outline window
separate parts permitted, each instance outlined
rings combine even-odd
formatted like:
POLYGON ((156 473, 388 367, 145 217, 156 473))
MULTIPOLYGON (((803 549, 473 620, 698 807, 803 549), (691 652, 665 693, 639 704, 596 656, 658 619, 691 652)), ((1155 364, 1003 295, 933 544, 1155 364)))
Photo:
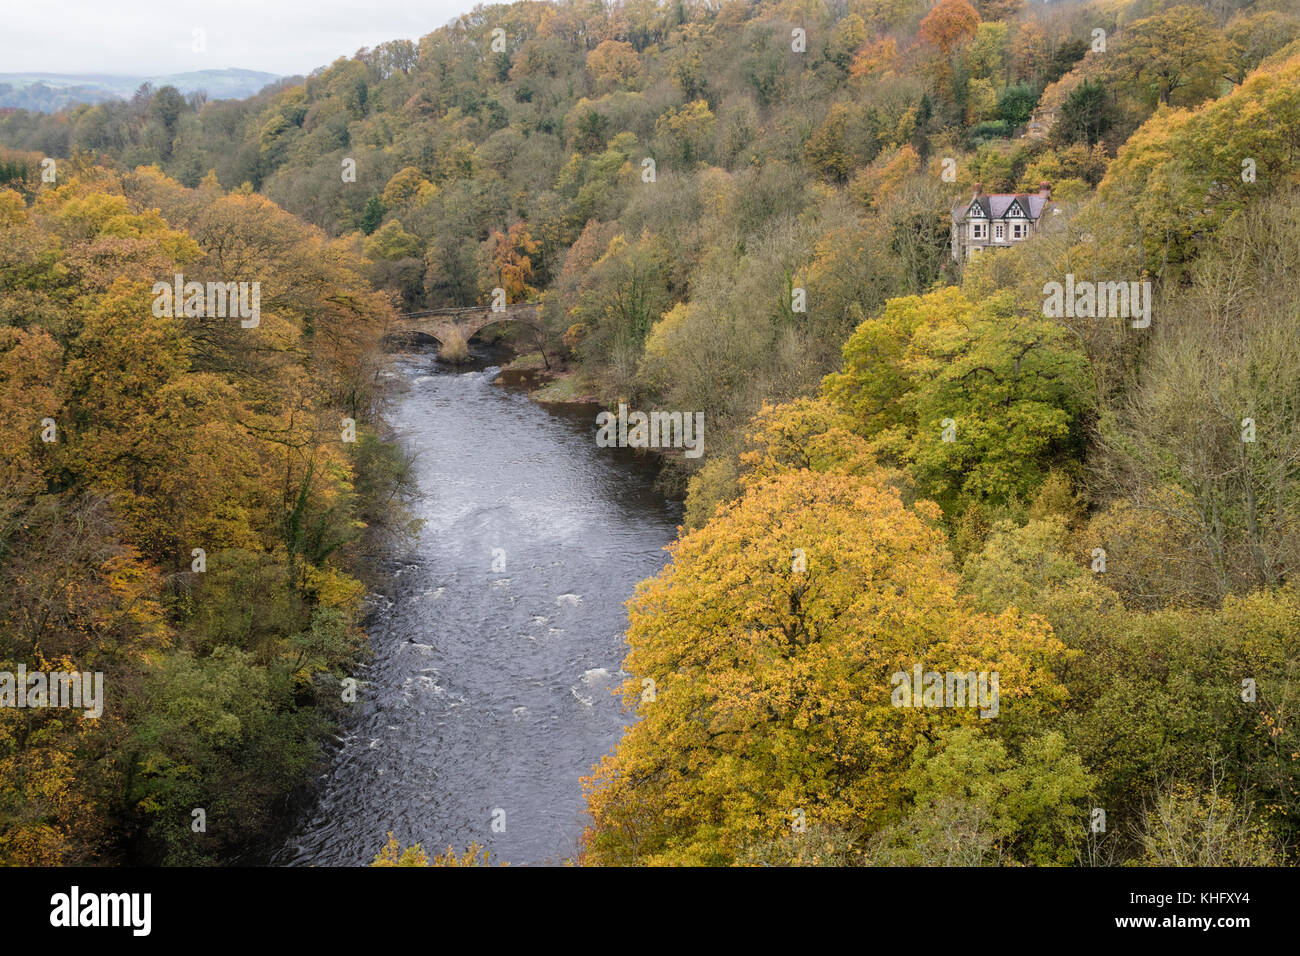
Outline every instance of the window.
POLYGON ((994 235, 995 241, 1004 241, 1004 226, 1001 222, 995 225, 995 231, 994 235))
POLYGON ((1018 240, 1025 237, 1025 225, 1021 223, 1012 223, 1012 239, 1018 240))
POLYGON ((986 238, 986 224, 977 222, 972 224, 972 230, 971 234, 973 239, 981 239, 986 238))

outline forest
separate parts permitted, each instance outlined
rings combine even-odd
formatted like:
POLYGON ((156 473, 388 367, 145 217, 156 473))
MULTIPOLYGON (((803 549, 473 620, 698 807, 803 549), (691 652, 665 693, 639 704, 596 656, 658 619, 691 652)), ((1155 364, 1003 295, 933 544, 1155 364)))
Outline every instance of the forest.
MULTIPOLYGON (((625 735, 584 782, 590 820, 575 859, 584 865, 1294 865, 1300 827, 1300 277, 1300 14, 1290 0, 628 0, 522 2, 476 9, 417 41, 393 40, 236 101, 143 87, 132 100, 0 115, 0 442, 0 671, 35 666, 103 672, 117 692, 100 721, 0 707, 0 863, 223 863, 272 825, 285 800, 318 766, 347 675, 363 653, 367 555, 410 530, 401 502, 408 464, 384 428, 383 339, 401 311, 535 301, 545 331, 513 335, 515 348, 557 361, 574 390, 600 404, 704 413, 703 456, 663 455, 659 485, 686 505, 668 566, 629 600, 625 735), (953 215, 976 193, 1036 195, 1046 186, 1056 210, 1028 240, 960 262, 952 256, 953 215), (178 273, 261 283, 261 323, 155 316, 150 288, 178 273), (914 669, 999 674, 999 714, 892 705, 890 676, 914 669), (1067 281, 1149 284, 1151 322, 1050 312, 1045 289, 1067 281), (208 835, 194 837, 193 807, 206 807, 208 835)), ((379 865, 429 865, 428 854, 375 846, 379 865)), ((433 857, 436 865, 478 865, 481 846, 433 857)))

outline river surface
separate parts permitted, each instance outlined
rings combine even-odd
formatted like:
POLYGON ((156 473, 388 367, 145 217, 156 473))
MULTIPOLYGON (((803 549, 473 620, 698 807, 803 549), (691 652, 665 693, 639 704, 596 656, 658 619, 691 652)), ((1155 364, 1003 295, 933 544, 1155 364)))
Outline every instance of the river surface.
POLYGON ((478 841, 498 860, 518 864, 560 864, 574 855, 586 820, 580 779, 614 746, 631 717, 612 690, 622 683, 627 601, 638 581, 659 571, 682 514, 679 506, 653 491, 653 470, 626 450, 596 448, 595 408, 540 406, 520 388, 493 384, 498 372, 476 351, 477 365, 448 369, 428 351, 397 355, 391 368, 408 386, 387 415, 407 450, 415 453, 419 496, 410 507, 424 522, 415 549, 395 559, 389 594, 372 596, 377 605, 368 625, 374 657, 356 677, 364 683, 341 731, 343 742, 321 782, 317 799, 302 812, 272 862, 291 865, 363 865, 371 862, 391 830, 403 847, 418 842, 431 854, 478 841))

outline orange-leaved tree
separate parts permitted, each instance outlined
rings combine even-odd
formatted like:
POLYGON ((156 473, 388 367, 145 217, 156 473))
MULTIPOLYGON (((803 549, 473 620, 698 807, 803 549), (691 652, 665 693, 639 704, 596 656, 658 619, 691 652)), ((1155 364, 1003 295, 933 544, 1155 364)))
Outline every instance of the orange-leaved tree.
POLYGON ((508 228, 506 233, 495 231, 481 248, 481 272, 480 291, 486 296, 490 297, 494 288, 504 288, 507 301, 511 303, 523 301, 537 292, 530 284, 534 277, 534 266, 532 257, 536 255, 541 244, 532 238, 525 223, 517 222, 508 228))

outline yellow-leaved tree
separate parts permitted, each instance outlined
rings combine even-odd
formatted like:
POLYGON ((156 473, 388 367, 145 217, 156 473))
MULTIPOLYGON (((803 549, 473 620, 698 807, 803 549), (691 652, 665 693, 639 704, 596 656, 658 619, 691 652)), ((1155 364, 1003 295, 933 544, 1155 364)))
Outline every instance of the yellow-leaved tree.
POLYGON ((1043 622, 1010 609, 999 615, 979 613, 962 602, 933 503, 906 505, 880 475, 789 469, 747 483, 746 494, 671 547, 672 561, 660 575, 642 583, 631 603, 625 698, 640 718, 585 783, 593 822, 583 840, 584 862, 598 864, 728 864, 748 847, 804 826, 874 831, 898 811, 903 775, 914 749, 943 726, 980 722, 977 709, 894 706, 892 675, 923 671, 998 672, 1002 719, 1039 709, 1062 693, 1048 667, 1063 648, 1043 622))

